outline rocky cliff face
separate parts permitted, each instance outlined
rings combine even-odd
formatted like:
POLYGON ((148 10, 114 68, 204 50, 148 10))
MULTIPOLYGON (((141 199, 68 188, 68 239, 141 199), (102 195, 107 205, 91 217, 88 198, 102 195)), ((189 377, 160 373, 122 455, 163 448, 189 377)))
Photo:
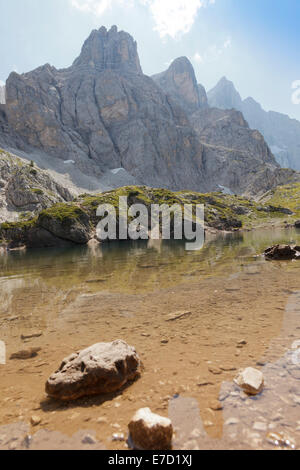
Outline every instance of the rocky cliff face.
POLYGON ((200 108, 205 109, 209 107, 208 103, 208 99, 206 91, 204 86, 200 84, 198 84, 198 88, 200 99, 200 108))
POLYGON ((7 82, 7 98, 6 111, 8 123, 27 143, 48 153, 66 160, 71 159, 86 173, 94 173, 94 163, 99 169, 99 176, 107 170, 123 167, 141 182, 150 185, 174 188, 190 187, 196 189, 205 188, 201 167, 202 148, 182 109, 156 85, 154 81, 142 74, 137 53, 136 44, 128 33, 118 32, 114 26, 109 32, 104 27, 97 31, 93 31, 83 46, 81 54, 70 68, 62 70, 46 65, 24 75, 12 73, 7 82))
POLYGON ((244 116, 251 128, 258 129, 263 135, 280 165, 284 167, 290 167, 300 171, 300 122, 283 114, 271 111, 267 113, 253 98, 249 98, 242 100, 233 83, 224 78, 208 93, 209 106, 225 109, 236 109, 242 112, 244 116))
POLYGON ((110 70, 115 70, 121 72, 142 74, 142 71, 137 51, 137 44, 129 34, 123 31, 118 32, 117 27, 113 26, 110 31, 107 32, 106 28, 102 27, 98 30, 94 30, 84 44, 80 56, 73 62, 73 67, 77 68, 82 67, 90 67, 98 69, 99 71, 110 70))
POLYGON ((202 85, 198 85, 193 67, 189 60, 185 57, 180 57, 174 61, 166 71, 156 75, 152 76, 153 80, 169 95, 181 106, 188 115, 198 110, 199 109, 207 107, 207 98, 205 90, 202 85))
POLYGON ((15 220, 19 218, 22 213, 34 213, 51 206, 56 203, 61 202, 71 201, 73 198, 70 192, 52 179, 46 172, 23 160, 0 149, 0 221, 15 220))
POLYGON ((258 131, 250 129, 241 112, 234 110, 223 110, 214 108, 204 109, 193 114, 191 121, 198 134, 200 140, 204 147, 203 158, 204 172, 207 176, 209 185, 217 184, 221 187, 228 188, 231 192, 239 194, 241 192, 245 194, 252 195, 267 191, 278 184, 299 179, 299 175, 291 170, 281 170, 263 137, 258 131))
MULTIPOLYGON (((278 169, 274 158, 260 133, 256 131, 251 131, 240 113, 209 109, 205 89, 197 83, 192 65, 186 58, 179 58, 172 63, 168 70, 151 78, 142 73, 135 41, 128 33, 118 32, 115 26, 108 31, 103 27, 92 32, 84 44, 80 54, 71 67, 59 70, 47 64, 31 72, 21 75, 12 72, 6 83, 6 105, 0 105, 0 144, 6 148, 13 147, 34 149, 48 156, 48 161, 58 160, 63 164, 70 162, 76 170, 98 181, 115 171, 122 171, 128 176, 128 180, 151 186, 178 190, 185 189, 205 192, 219 189, 224 186, 237 193, 251 192, 252 186, 257 191, 260 183, 264 189, 276 180, 274 176, 278 169), (259 184, 255 176, 265 174, 266 182, 260 176, 259 184)), ((240 98, 233 86, 223 79, 220 88, 227 90, 225 94, 230 103, 230 107, 236 106, 240 98)), ((217 100, 219 92, 215 90, 213 99, 217 100)))
POLYGON ((187 58, 179 58, 173 62, 167 71, 152 77, 166 93, 174 99, 185 111, 191 124, 194 128, 203 147, 203 172, 210 190, 219 190, 224 188, 234 193, 243 193, 250 194, 268 190, 275 184, 285 177, 290 178, 293 172, 279 172, 279 166, 260 132, 251 130, 241 112, 234 111, 242 100, 240 96, 235 89, 233 84, 224 77, 215 89, 210 92, 209 97, 211 106, 215 101, 221 109, 209 108, 206 93, 204 87, 197 84, 193 67, 187 58), (219 102, 221 96, 223 101, 219 102))

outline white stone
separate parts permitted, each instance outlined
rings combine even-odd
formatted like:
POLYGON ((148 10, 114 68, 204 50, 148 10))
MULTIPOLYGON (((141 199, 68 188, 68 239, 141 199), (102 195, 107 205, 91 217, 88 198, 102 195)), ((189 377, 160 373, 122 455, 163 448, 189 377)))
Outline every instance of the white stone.
POLYGON ((229 418, 225 423, 225 427, 226 426, 236 425, 239 424, 239 420, 237 418, 231 417, 233 418, 229 418))
POLYGON ((264 386, 264 377, 261 371, 250 367, 242 371, 233 381, 245 392, 250 395, 255 395, 259 394, 262 390, 264 386))
POLYGON ((173 433, 173 427, 170 419, 161 416, 153 413, 149 408, 144 408, 137 411, 129 424, 130 437, 134 448, 144 450, 166 450, 171 449, 173 433))
POLYGON ((263 431, 261 432, 267 431, 268 427, 268 425, 266 423, 262 422, 255 422, 253 428, 253 430, 258 431, 263 431))

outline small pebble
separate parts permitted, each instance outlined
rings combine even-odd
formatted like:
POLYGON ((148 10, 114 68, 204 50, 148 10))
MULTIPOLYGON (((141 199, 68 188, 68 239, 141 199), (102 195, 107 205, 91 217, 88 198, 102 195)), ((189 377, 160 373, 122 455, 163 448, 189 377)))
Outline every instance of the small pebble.
POLYGON ((40 424, 41 422, 41 418, 37 416, 33 415, 35 416, 32 416, 30 421, 31 421, 32 426, 36 426, 40 424))

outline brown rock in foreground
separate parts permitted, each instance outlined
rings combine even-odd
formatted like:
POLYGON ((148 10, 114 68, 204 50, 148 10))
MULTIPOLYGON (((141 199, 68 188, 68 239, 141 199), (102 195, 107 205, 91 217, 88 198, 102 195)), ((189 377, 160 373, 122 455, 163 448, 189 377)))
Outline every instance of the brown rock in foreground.
POLYGON ((290 260, 300 258, 300 253, 295 249, 300 247, 293 247, 289 245, 276 245, 267 249, 264 253, 264 254, 267 259, 282 260, 290 260))
POLYGON ((158 415, 151 412, 150 408, 144 408, 137 411, 129 424, 130 437, 134 448, 141 450, 171 450, 173 433, 173 427, 170 419, 158 415))
POLYGON ((75 353, 64 359, 58 371, 51 375, 46 384, 46 393, 51 397, 65 401, 74 400, 84 396, 112 393, 122 388, 127 382, 135 379, 140 373, 140 361, 135 349, 123 341, 118 340, 111 343, 98 343, 84 350, 75 353))

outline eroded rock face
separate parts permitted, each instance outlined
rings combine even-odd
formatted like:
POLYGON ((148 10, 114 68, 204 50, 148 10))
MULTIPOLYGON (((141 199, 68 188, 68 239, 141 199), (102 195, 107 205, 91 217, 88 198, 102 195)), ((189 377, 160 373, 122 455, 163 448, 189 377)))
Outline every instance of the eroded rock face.
POLYGON ((46 384, 46 393, 51 397, 64 401, 74 400, 84 396, 97 395, 105 394, 115 392, 123 387, 126 383, 135 379, 140 375, 140 361, 135 349, 124 342, 125 341, 118 340, 111 343, 98 343, 82 351, 72 354, 64 359, 58 371, 51 375, 46 384))
POLYGON ((250 395, 255 395, 259 394, 263 390, 264 384, 264 378, 262 372, 256 369, 250 367, 240 372, 238 376, 235 378, 234 382, 246 393, 250 395))
POLYGON ((81 208, 72 206, 70 214, 68 212, 68 206, 55 206, 47 211, 41 212, 38 217, 38 226, 58 238, 79 244, 86 244, 91 238, 91 226, 88 214, 81 208))
POLYGON ((281 113, 270 111, 265 111, 260 104, 250 97, 244 100, 242 100, 240 95, 232 82, 223 77, 213 89, 208 92, 209 106, 228 110, 233 108, 242 112, 250 127, 254 129, 258 129, 263 135, 269 145, 277 160, 283 168, 289 167, 300 171, 299 147, 300 143, 300 122, 281 113))
POLYGON ((232 193, 250 195, 263 193, 279 184, 284 184, 299 179, 300 175, 293 171, 280 169, 274 157, 260 132, 250 129, 241 112, 232 109, 228 110, 210 108, 197 111, 190 117, 190 121, 194 127, 203 146, 203 170, 206 175, 209 186, 219 190, 222 186, 230 189, 232 193))
POLYGON ((63 187, 54 180, 47 172, 42 170, 26 161, 0 149, 0 222, 9 220, 13 220, 17 218, 18 213, 27 212, 37 212, 59 202, 64 202, 71 201, 73 197, 69 190, 63 187))
POLYGON ((103 27, 97 31, 93 31, 85 43, 79 56, 69 69, 58 70, 48 64, 22 76, 12 72, 7 82, 6 90, 7 96, 6 112, 8 125, 30 145, 64 160, 74 160, 76 165, 86 174, 96 171, 92 163, 99 167, 99 176, 109 169, 123 168, 143 184, 174 189, 180 189, 187 186, 192 189, 206 189, 201 167, 202 147, 183 110, 150 78, 142 74, 137 53, 136 43, 129 34, 117 31, 114 26, 109 32, 103 27))
POLYGON ((183 108, 188 115, 191 114, 199 109, 208 107, 206 93, 204 87, 199 84, 198 86, 193 67, 189 60, 185 57, 181 57, 173 61, 168 70, 159 74, 152 76, 153 80, 158 83, 161 88, 175 100, 177 101, 179 105, 183 108))
POLYGON ((142 74, 140 63, 137 50, 137 44, 129 34, 123 31, 118 32, 117 26, 113 26, 108 32, 105 27, 102 27, 98 30, 94 30, 84 44, 80 56, 75 60, 73 65, 76 67, 92 66, 101 70, 116 70, 125 72, 142 74))
POLYGON ((158 415, 151 412, 150 408, 144 408, 137 411, 129 424, 130 438, 133 444, 134 448, 142 450, 167 450, 172 448, 173 427, 170 419, 158 415))
POLYGON ((177 58, 166 71, 151 78, 143 75, 137 52, 137 45, 131 36, 124 32, 118 32, 115 26, 108 31, 103 27, 98 30, 94 30, 84 44, 80 55, 69 68, 59 70, 48 64, 22 75, 12 72, 6 83, 6 105, 0 105, 0 143, 8 147, 16 147, 26 151, 39 150, 51 158, 74 162, 76 170, 99 179, 112 170, 123 169, 128 176, 140 184, 176 190, 188 189, 203 192, 220 190, 223 186, 238 194, 256 195, 277 185, 300 180, 300 175, 296 176, 280 169, 259 131, 251 131, 240 112, 208 109, 206 90, 197 83, 192 65, 185 57, 177 58))

